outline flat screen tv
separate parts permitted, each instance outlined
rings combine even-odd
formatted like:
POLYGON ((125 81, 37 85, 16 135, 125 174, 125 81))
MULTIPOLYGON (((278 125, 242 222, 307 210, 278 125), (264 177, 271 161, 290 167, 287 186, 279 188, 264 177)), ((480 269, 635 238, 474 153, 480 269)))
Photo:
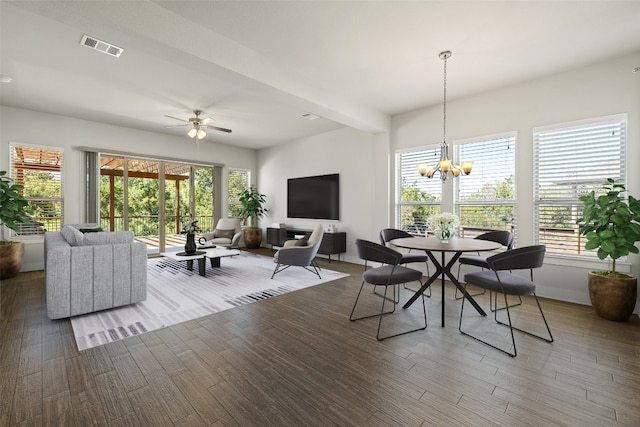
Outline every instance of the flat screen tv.
POLYGON ((287 206, 287 217, 292 218, 325 219, 330 220, 339 220, 339 174, 325 175, 288 179, 287 206))

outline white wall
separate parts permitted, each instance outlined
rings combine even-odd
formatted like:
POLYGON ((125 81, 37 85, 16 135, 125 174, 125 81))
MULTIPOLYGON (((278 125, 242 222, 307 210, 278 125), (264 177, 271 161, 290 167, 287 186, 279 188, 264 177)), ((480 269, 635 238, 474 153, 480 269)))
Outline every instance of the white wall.
POLYGON ((319 223, 333 223, 339 231, 347 232, 347 254, 343 259, 354 262, 358 262, 354 241, 358 238, 378 241, 378 232, 389 222, 388 215, 388 155, 389 151, 388 136, 384 134, 374 135, 348 128, 338 130, 294 141, 287 144, 261 150, 258 156, 258 190, 267 195, 268 215, 260 222, 263 229, 275 222, 284 223, 289 227, 312 228, 319 223), (287 179, 308 176, 340 173, 340 221, 325 221, 287 218, 287 179))
MULTIPOLYGON (((226 182, 228 167, 256 170, 257 152, 253 150, 238 148, 213 142, 215 137, 209 137, 198 144, 188 137, 176 137, 158 133, 137 130, 50 114, 31 111, 2 106, 0 110, 0 170, 9 170, 9 143, 31 144, 64 148, 64 223, 76 223, 84 221, 85 201, 84 155, 77 147, 94 147, 143 155, 164 157, 193 162, 213 162, 224 164, 223 175, 223 196, 226 200, 226 182)), ((43 257, 43 237, 20 239, 26 243, 25 256, 22 271, 30 271, 44 268, 43 257)), ((226 216, 226 203, 222 203, 224 207, 222 214, 226 216)))
MULTIPOLYGON (((635 167, 640 159, 640 73, 632 73, 632 69, 640 64, 640 51, 634 54, 523 84, 503 88, 464 99, 451 100, 447 105, 447 141, 451 141, 517 130, 516 164, 517 170, 516 184, 517 200, 518 247, 534 243, 533 214, 533 150, 532 131, 535 127, 621 113, 628 113, 628 159, 627 188, 633 196, 640 197, 640 176, 635 167)), ((589 270, 607 268, 607 264, 579 261, 547 255, 543 269, 536 276, 539 295, 564 300, 588 304, 587 274, 589 270)), ((423 146, 430 141, 436 143, 442 139, 442 106, 438 105, 392 117, 391 140, 392 150, 423 146)), ((640 276, 640 259, 636 255, 629 257, 630 263, 622 267, 636 276, 640 276)), ((443 211, 453 211, 452 198, 443 198, 443 211)), ((449 93, 455 95, 455 81, 448 81, 449 93)), ((445 190, 451 192, 452 184, 449 179, 445 190)), ((473 174, 459 179, 473 179, 473 174)), ((636 313, 640 311, 640 302, 637 302, 636 313)))

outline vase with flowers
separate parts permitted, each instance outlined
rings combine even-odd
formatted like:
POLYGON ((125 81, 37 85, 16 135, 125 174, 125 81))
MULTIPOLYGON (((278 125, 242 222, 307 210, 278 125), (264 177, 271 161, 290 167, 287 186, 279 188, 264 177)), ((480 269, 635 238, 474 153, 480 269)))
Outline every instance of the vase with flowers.
POLYGON ((200 227, 199 227, 197 218, 190 218, 187 222, 183 224, 181 234, 186 234, 185 253, 189 255, 193 255, 197 253, 197 248, 195 242, 195 234, 201 231, 200 227))
POLYGON ((455 236, 455 232, 459 225, 459 219, 456 215, 446 212, 433 215, 427 218, 427 227, 428 225, 427 233, 430 231, 436 236, 441 243, 447 243, 455 236))

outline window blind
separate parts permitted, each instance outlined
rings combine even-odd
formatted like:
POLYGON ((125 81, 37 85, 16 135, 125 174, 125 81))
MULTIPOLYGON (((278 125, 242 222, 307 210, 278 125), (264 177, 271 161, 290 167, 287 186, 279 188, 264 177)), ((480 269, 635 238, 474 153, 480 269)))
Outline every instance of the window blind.
POLYGON ((396 228, 415 233, 423 234, 426 230, 426 218, 432 214, 440 212, 440 207, 442 187, 441 179, 421 177, 416 166, 421 163, 435 165, 439 160, 441 151, 438 147, 413 151, 401 152, 396 154, 396 180, 397 184, 396 197, 396 228))
POLYGON ((514 133, 502 136, 468 141, 458 146, 458 159, 471 160, 475 162, 470 176, 457 178, 454 183, 456 188, 454 201, 456 212, 460 219, 461 226, 460 235, 464 237, 474 237, 485 232, 495 230, 508 230, 516 235, 516 211, 515 174, 515 151, 516 137, 514 133))
POLYGON ((240 195, 242 192, 250 187, 250 173, 248 170, 230 169, 228 177, 228 217, 239 217, 240 213, 241 205, 239 201, 240 195))
POLYGON ((576 220, 581 217, 582 207, 579 197, 592 191, 601 192, 602 186, 609 177, 618 182, 625 182, 626 114, 594 119, 571 125, 563 125, 534 129, 534 181, 535 229, 538 243, 547 245, 547 251, 552 253, 596 256, 594 251, 584 251, 584 237, 578 235, 579 229, 576 220))

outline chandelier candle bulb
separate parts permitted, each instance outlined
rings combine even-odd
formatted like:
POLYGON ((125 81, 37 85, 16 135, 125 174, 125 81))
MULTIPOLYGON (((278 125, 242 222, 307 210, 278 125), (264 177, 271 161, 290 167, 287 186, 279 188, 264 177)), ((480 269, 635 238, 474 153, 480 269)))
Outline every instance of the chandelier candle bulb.
POLYGON ((473 161, 465 161, 461 163, 461 166, 460 166, 464 173, 466 175, 470 174, 473 167, 474 163, 473 161))

